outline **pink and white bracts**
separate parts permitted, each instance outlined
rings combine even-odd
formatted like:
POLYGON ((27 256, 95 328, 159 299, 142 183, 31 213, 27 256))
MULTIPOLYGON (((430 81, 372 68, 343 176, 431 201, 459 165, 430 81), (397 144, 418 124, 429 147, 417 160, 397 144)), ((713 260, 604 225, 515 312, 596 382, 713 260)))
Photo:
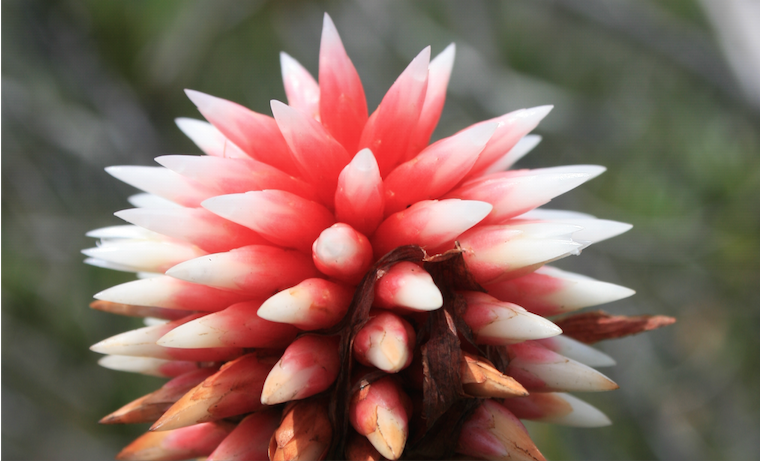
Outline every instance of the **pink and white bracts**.
POLYGON ((634 291, 544 265, 580 251, 591 244, 626 231, 631 226, 578 213, 536 208, 604 172, 603 166, 585 165, 504 171, 539 143, 541 137, 529 134, 552 109, 552 105, 521 109, 474 125, 429 144, 442 110, 456 52, 453 44, 431 60, 430 47, 419 53, 392 85, 376 109, 369 113, 361 81, 330 18, 325 14, 317 80, 289 54, 280 54, 287 104, 272 100, 270 117, 232 102, 189 89, 187 95, 208 122, 182 118, 176 124, 207 155, 158 157, 159 167, 116 166, 106 171, 145 192, 129 199, 135 207, 115 214, 132 225, 101 228, 87 235, 100 239, 99 246, 84 251, 91 265, 138 273, 139 279, 98 292, 94 308, 124 315, 161 318, 148 326, 98 342, 91 349, 108 355, 99 362, 107 368, 172 378, 164 387, 110 414, 103 422, 154 422, 153 430, 122 451, 121 458, 177 459, 210 455, 210 459, 242 459, 267 455, 272 459, 319 459, 329 455, 397 459, 404 455, 412 412, 408 393, 423 389, 422 351, 431 334, 428 319, 451 314, 452 297, 465 302, 456 313, 470 331, 476 344, 449 351, 460 397, 484 399, 453 441, 462 456, 496 459, 543 459, 517 418, 591 427, 609 422, 598 410, 560 391, 601 391, 618 386, 590 367, 614 365, 612 358, 563 334, 547 317, 627 297, 634 291), (405 245, 420 247, 429 256, 460 251, 469 277, 486 291, 451 291, 425 258, 380 267, 381 258, 405 245), (356 378, 357 369, 371 377, 357 392, 331 393, 342 379, 356 378), (356 433, 330 426, 340 397, 356 433), (338 455, 333 438, 346 436, 338 455), (368 298, 360 320, 352 316, 368 298), (499 361, 485 351, 497 351, 507 360, 499 361))

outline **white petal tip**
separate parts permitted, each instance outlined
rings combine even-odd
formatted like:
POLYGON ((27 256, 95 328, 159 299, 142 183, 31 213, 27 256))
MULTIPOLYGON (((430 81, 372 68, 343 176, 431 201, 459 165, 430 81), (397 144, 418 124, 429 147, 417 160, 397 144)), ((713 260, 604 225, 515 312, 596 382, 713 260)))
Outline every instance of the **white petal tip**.
POLYGON ((424 279, 416 278, 411 278, 397 293, 395 299, 399 305, 412 309, 426 311, 438 309, 443 305, 443 300, 441 292, 433 282, 424 279))

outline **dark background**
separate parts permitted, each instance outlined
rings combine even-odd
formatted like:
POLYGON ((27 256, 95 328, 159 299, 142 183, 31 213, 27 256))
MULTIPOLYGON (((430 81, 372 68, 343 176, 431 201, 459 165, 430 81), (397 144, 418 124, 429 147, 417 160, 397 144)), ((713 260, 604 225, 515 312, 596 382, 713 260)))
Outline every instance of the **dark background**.
POLYGON ((636 289, 637 296, 605 307, 611 313, 673 315, 680 321, 668 329, 599 345, 619 362, 608 374, 622 386, 618 392, 584 396, 614 419, 614 426, 588 430, 533 424, 529 427, 541 450, 551 459, 749 459, 760 453, 759 392, 760 176, 760 6, 752 0, 341 1, 325 2, 212 0, 200 1, 2 0, 2 454, 4 459, 108 459, 146 427, 100 427, 98 418, 160 385, 159 379, 101 369, 87 346, 140 323, 89 310, 92 294, 131 276, 84 265, 79 250, 94 245, 84 235, 87 230, 120 223, 111 213, 129 207, 125 198, 135 191, 105 174, 103 167, 116 164, 150 165, 158 155, 199 152, 172 124, 176 116, 200 117, 182 90, 191 88, 235 101, 267 114, 271 98, 283 100, 278 53, 284 49, 316 74, 322 14, 329 11, 364 82, 371 111, 407 63, 428 44, 436 55, 450 42, 457 43, 457 57, 446 107, 436 137, 447 135, 471 123, 524 107, 554 103, 555 109, 538 129, 545 141, 518 166, 537 167, 584 163, 606 165, 608 172, 551 204, 635 224, 632 231, 561 262, 561 267, 636 289))

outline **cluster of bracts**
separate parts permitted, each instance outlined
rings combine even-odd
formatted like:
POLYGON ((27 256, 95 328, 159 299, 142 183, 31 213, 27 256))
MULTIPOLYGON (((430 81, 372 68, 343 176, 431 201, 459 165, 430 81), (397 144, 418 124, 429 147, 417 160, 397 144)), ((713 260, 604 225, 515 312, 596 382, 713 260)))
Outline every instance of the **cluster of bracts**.
POLYGON ((395 82, 375 112, 369 116, 361 83, 329 17, 325 17, 320 53, 319 83, 289 55, 281 55, 288 105, 273 100, 271 118, 222 99, 189 90, 188 95, 209 122, 180 118, 177 125, 208 155, 158 157, 161 167, 111 167, 108 173, 147 192, 130 198, 136 208, 115 213, 132 225, 103 228, 88 234, 101 240, 99 246, 84 251, 92 265, 138 273, 138 279, 100 292, 92 308, 146 318, 148 326, 101 341, 91 349, 108 355, 99 362, 105 367, 171 378, 164 386, 105 417, 103 423, 152 423, 150 430, 123 450, 118 458, 168 460, 208 456, 210 460, 278 459, 378 459, 462 457, 493 459, 543 459, 519 419, 589 427, 610 423, 602 412, 565 392, 606 391, 618 386, 593 368, 612 365, 614 360, 585 343, 650 329, 668 321, 661 319, 611 317, 597 312, 558 320, 554 316, 627 297, 634 291, 543 265, 628 230, 631 226, 578 213, 536 208, 601 173, 605 168, 589 165, 505 171, 540 140, 529 133, 552 108, 547 106, 519 110, 473 126, 427 146, 442 109, 455 51, 452 45, 431 61, 429 47, 419 54, 395 82))

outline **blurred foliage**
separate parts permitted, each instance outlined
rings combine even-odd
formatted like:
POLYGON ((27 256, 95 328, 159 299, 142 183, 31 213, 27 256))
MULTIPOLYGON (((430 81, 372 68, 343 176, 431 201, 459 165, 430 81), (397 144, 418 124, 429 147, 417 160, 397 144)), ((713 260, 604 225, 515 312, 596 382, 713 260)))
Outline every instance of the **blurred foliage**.
POLYGON ((760 451, 760 359, 760 321, 760 109, 744 98, 722 57, 701 3, 695 0, 381 1, 280 2, 221 0, 180 0, 109 2, 94 0, 5 0, 2 4, 2 454, 5 459, 107 459, 145 428, 97 426, 98 418, 156 387, 160 380, 100 369, 87 345, 140 323, 88 310, 91 294, 129 279, 130 275, 84 266, 78 250, 93 245, 84 235, 87 230, 118 223, 111 213, 125 207, 130 190, 101 171, 110 164, 150 164, 157 155, 198 151, 172 124, 176 116, 199 116, 181 89, 191 88, 230 99, 267 114, 270 98, 283 100, 278 53, 284 49, 316 74, 322 14, 329 11, 364 82, 371 108, 417 51, 430 44, 435 54, 452 41, 457 43, 457 59, 445 110, 436 137, 444 136, 471 123, 527 106, 555 103, 555 110, 538 129, 545 141, 519 165, 526 168, 593 162, 609 167, 606 174, 551 204, 635 224, 630 233, 586 250, 583 257, 563 260, 559 266, 638 290, 636 297, 605 307, 610 312, 632 314, 657 313, 678 316, 679 324, 661 331, 600 345, 619 362, 608 374, 622 385, 617 393, 583 396, 609 414, 615 425, 588 431, 537 424, 528 426, 550 459, 750 459, 760 451))

